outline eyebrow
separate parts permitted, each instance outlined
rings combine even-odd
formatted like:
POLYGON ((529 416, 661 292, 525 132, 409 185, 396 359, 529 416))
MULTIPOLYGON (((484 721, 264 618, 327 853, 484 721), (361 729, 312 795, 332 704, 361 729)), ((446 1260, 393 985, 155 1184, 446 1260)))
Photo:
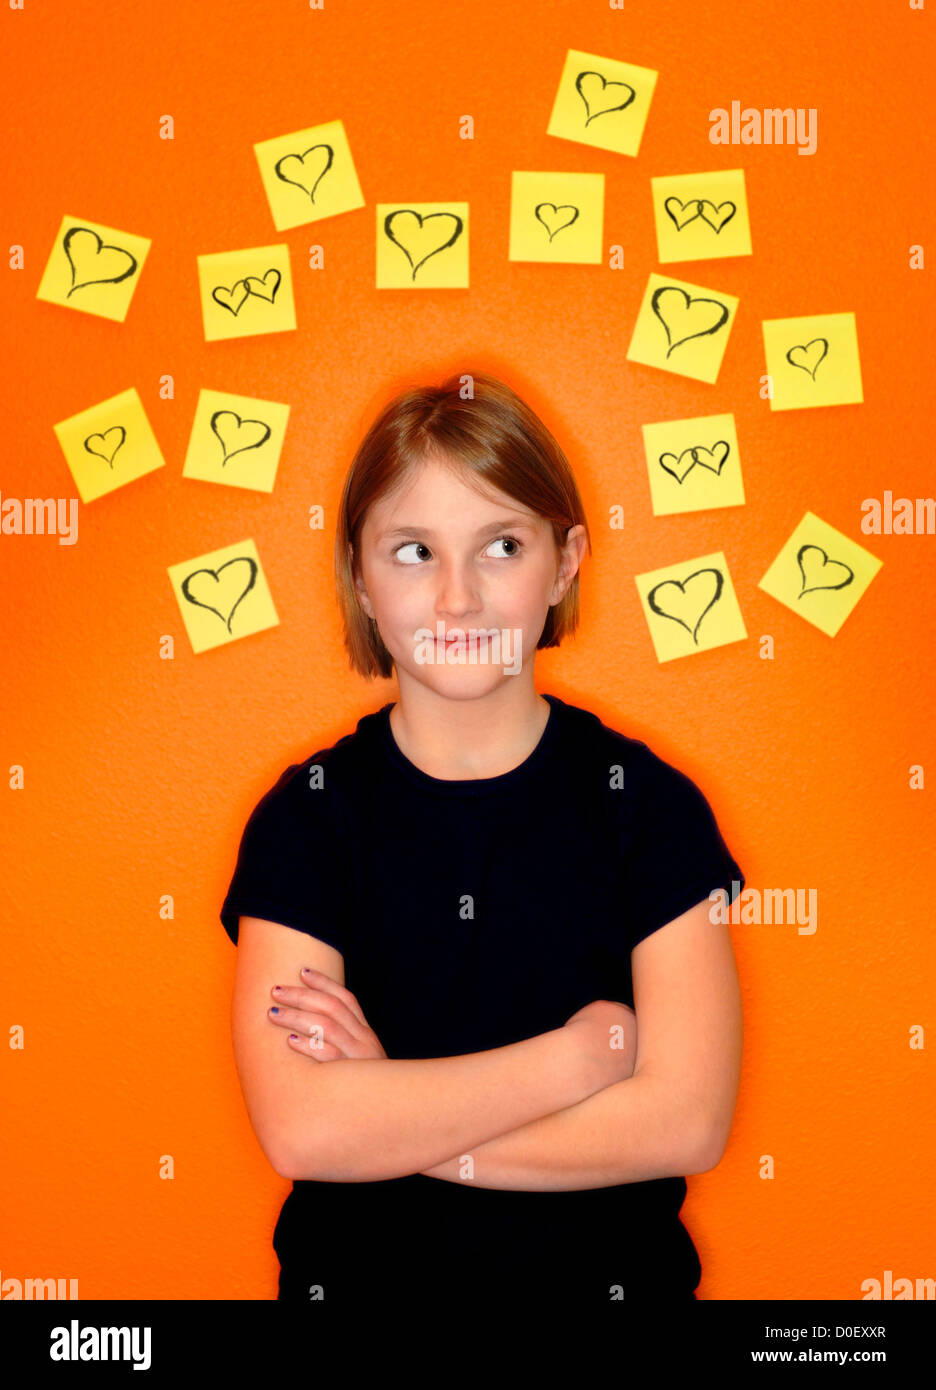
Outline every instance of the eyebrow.
MULTIPOLYGON (((479 537, 484 535, 503 530, 516 529, 522 529, 535 530, 535 524, 532 520, 520 517, 512 519, 499 520, 482 527, 477 533, 479 537)), ((434 533, 431 528, 415 526, 410 527, 402 526, 381 532, 376 539, 381 541, 403 535, 417 537, 432 537, 434 533)))

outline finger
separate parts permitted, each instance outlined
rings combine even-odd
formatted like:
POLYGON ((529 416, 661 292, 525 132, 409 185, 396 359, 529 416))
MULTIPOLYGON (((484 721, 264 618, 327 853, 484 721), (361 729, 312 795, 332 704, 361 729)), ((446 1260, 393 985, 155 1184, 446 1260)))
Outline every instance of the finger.
POLYGON ((366 1034, 368 1027, 340 996, 330 991, 307 985, 297 986, 276 986, 271 991, 275 1002, 289 1007, 327 1014, 353 1035, 360 1038, 366 1034))
POLYGON ((322 971, 304 967, 300 972, 300 977, 305 985, 320 990, 330 993, 341 999, 356 1017, 366 1026, 367 1022, 358 1000, 354 994, 322 971))
POLYGON ((287 1034, 287 1045, 293 1050, 315 1061, 323 1062, 342 1058, 343 1054, 338 1048, 330 1044, 325 1044, 320 1048, 312 1048, 309 1039, 295 1033, 287 1034))
POLYGON ((270 1021, 290 1031, 297 1033, 315 1053, 323 1047, 333 1046, 339 1049, 341 1055, 348 1056, 355 1050, 357 1039, 327 1014, 317 1015, 304 1010, 286 1008, 276 1005, 277 1012, 269 1011, 270 1021))

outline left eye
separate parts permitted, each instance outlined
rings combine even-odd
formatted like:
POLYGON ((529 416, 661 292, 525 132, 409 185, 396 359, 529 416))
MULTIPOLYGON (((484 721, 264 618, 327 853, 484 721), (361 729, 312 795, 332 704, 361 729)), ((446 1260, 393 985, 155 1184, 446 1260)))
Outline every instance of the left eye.
MULTIPOLYGON (((505 543, 516 547, 516 554, 522 549, 522 543, 514 537, 510 536, 497 538, 497 539, 490 544, 495 545, 505 543)), ((511 554, 505 558, 514 558, 511 554)))

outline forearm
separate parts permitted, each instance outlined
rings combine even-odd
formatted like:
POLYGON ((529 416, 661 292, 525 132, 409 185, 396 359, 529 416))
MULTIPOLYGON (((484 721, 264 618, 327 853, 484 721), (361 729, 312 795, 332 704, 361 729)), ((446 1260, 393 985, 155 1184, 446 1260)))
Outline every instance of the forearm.
POLYGON ((578 1103, 525 1124, 475 1147, 465 1146, 441 1163, 422 1170, 427 1176, 482 1187, 510 1190, 575 1190, 699 1173, 709 1168, 694 1122, 669 1083, 649 1074, 639 1074, 595 1092, 578 1103))
POLYGON ((287 1177, 325 1181, 379 1181, 425 1171, 454 1153, 480 1147, 495 1138, 583 1100, 600 1085, 572 1031, 560 1028, 504 1047, 461 1056, 427 1059, 345 1059, 319 1063, 291 1109, 288 1125, 288 1155, 278 1169, 287 1177))

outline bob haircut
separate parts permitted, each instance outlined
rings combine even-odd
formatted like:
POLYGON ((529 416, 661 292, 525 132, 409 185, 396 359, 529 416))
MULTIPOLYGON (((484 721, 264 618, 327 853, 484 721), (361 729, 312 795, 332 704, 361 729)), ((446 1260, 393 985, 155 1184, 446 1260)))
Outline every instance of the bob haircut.
MULTIPOLYGON (((482 492, 485 484, 499 489, 551 523, 558 553, 571 526, 583 525, 590 555, 591 541, 586 518, 572 470, 562 449, 537 415, 504 382, 484 373, 455 373, 438 386, 420 386, 403 390, 383 408, 357 449, 343 486, 335 542, 335 566, 337 593, 351 667, 366 677, 391 677, 394 660, 382 641, 376 622, 363 611, 354 581, 359 569, 361 531, 371 505, 403 487, 413 469, 431 459, 451 467, 464 482, 482 492)), ((561 600, 550 608, 536 649, 558 646, 565 635, 574 633, 579 620, 579 576, 577 572, 561 600)))

